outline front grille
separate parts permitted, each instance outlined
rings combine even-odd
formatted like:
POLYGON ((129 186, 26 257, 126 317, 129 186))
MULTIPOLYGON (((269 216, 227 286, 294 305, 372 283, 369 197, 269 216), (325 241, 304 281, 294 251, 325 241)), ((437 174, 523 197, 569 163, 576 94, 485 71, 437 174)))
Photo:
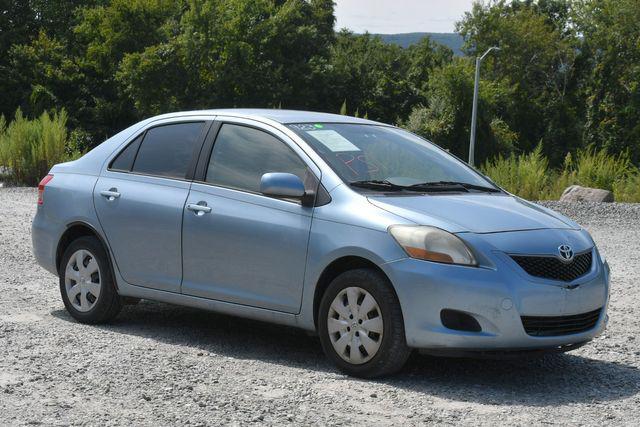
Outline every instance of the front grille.
POLYGON ((511 255, 512 259, 518 263, 526 272, 532 276, 568 282, 572 281, 584 275, 590 271, 592 263, 592 250, 576 255, 571 262, 566 263, 555 257, 545 256, 527 256, 511 255))
POLYGON ((558 336, 579 333, 587 331, 595 327, 601 312, 601 308, 590 312, 576 315, 564 316, 522 316, 521 319, 526 333, 531 336, 558 336))

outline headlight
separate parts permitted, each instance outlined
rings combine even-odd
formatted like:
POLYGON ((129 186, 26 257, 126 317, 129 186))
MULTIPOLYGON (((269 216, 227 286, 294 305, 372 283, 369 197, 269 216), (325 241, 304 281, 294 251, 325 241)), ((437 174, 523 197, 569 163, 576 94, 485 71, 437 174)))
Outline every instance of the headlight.
POLYGON ((478 264, 471 252, 462 240, 450 233, 438 228, 427 226, 412 226, 399 225, 388 228, 390 233, 410 257, 418 259, 451 264, 471 265, 474 266, 478 264))

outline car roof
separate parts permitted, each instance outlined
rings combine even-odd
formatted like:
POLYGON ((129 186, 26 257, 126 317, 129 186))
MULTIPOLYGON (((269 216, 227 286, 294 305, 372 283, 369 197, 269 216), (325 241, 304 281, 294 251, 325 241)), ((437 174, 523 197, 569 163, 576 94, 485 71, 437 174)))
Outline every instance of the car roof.
POLYGON ((195 111, 187 111, 171 113, 155 117, 155 119, 193 115, 217 115, 239 117, 253 119, 268 119, 282 124, 303 123, 341 123, 364 124, 383 124, 371 120, 336 114, 317 112, 292 110, 272 109, 258 109, 238 108, 236 109, 215 109, 195 111))

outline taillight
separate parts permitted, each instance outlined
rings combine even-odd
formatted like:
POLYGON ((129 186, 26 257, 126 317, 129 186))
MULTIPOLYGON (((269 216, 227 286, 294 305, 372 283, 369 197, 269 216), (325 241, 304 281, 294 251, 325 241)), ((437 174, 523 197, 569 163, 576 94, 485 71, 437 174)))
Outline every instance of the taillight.
POLYGON ((54 176, 52 174, 48 174, 41 180, 38 186, 38 198, 37 203, 38 205, 42 205, 44 201, 43 198, 45 186, 52 180, 54 176))

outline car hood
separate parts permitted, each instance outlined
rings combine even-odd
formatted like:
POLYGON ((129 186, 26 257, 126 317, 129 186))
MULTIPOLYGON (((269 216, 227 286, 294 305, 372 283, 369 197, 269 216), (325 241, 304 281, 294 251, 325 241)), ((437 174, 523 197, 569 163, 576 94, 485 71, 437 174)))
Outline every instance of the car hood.
POLYGON ((372 196, 368 197, 369 202, 382 209, 421 225, 432 225, 454 233, 461 232, 490 233, 542 229, 581 229, 576 223, 546 208, 523 200, 514 196, 501 194, 478 194, 450 195, 441 194, 437 195, 393 196, 372 196))

